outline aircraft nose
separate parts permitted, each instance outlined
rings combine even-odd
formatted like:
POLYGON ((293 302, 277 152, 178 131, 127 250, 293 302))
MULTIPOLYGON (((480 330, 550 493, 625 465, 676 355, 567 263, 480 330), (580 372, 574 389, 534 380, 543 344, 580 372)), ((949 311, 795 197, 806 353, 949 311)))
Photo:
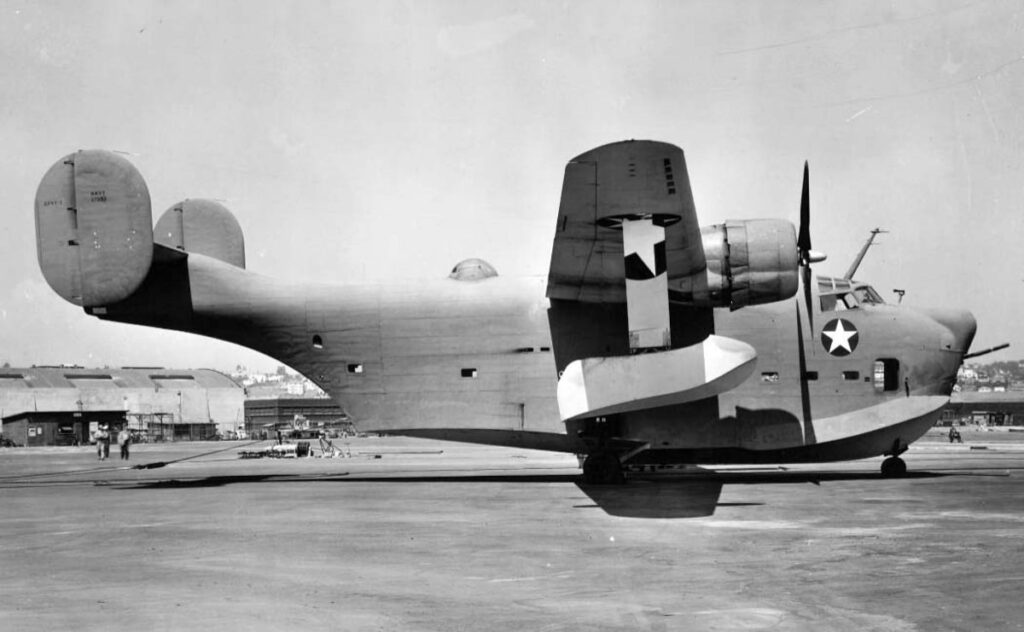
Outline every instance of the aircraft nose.
POLYGON ((976 332, 977 324, 976 320, 972 313, 966 310, 925 310, 928 316, 949 330, 950 335, 942 337, 941 345, 943 349, 963 353, 967 353, 976 332))

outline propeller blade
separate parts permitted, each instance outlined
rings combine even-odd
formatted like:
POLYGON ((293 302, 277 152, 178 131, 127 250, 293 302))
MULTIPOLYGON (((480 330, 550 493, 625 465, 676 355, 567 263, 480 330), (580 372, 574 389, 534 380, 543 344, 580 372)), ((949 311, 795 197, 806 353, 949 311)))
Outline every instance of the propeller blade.
POLYGON ((811 274, 810 263, 823 260, 825 255, 811 251, 809 193, 809 164, 805 161, 802 187, 800 213, 800 224, 797 242, 800 266, 802 267, 802 281, 805 303, 811 335, 814 335, 811 283, 811 274))
POLYGON ((804 297, 811 337, 813 338, 814 334, 812 297, 811 284, 812 276, 809 264, 805 264, 802 268, 802 281, 804 297))
MULTIPOLYGON (((800 375, 801 406, 804 440, 805 444, 817 444, 812 418, 808 381, 803 329, 798 304, 796 314, 798 334, 797 338, 799 367, 800 375)), ((813 337, 813 326, 811 332, 813 337)))
POLYGON ((811 247, 811 242, 809 226, 810 220, 809 195, 809 169, 808 162, 805 161, 801 199, 800 216, 800 223, 797 244, 800 254, 801 262, 806 264, 811 247))

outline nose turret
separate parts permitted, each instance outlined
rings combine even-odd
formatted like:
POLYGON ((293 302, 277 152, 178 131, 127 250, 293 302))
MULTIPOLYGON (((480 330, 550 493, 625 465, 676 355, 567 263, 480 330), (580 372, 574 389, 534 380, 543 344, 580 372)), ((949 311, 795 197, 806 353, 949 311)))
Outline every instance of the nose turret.
POLYGON ((929 384, 927 388, 934 394, 950 395, 953 390, 958 371, 975 335, 977 324, 973 315, 968 310, 950 309, 928 309, 917 312, 935 323, 933 327, 923 326, 923 330, 938 333, 938 340, 927 341, 925 348, 936 350, 926 355, 933 359, 919 365, 918 381, 922 384, 929 384))
POLYGON ((940 348, 946 351, 950 351, 961 354, 966 354, 976 333, 977 323, 973 315, 968 310, 952 309, 931 309, 923 310, 925 314, 948 330, 948 335, 944 333, 940 342, 940 348))

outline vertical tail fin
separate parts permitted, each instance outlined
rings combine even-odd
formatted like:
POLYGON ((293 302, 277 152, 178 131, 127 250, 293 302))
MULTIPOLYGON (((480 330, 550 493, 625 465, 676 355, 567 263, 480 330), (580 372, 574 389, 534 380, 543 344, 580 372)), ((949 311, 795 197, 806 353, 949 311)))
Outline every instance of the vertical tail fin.
POLYGON ((39 185, 35 201, 37 252, 41 269, 48 283, 61 297, 78 306, 93 307, 113 303, 127 298, 139 287, 148 274, 153 254, 153 237, 150 195, 141 174, 123 157, 108 151, 90 150, 77 152, 61 159, 48 170, 39 185))

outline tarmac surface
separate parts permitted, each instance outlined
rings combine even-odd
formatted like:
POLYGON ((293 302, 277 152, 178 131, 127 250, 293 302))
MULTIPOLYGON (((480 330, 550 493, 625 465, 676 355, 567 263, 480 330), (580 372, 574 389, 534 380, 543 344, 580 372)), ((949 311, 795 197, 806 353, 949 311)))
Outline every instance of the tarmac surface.
POLYGON ((936 431, 903 455, 911 472, 907 479, 880 479, 879 460, 779 468, 720 468, 635 477, 625 487, 581 487, 574 456, 396 438, 350 439, 350 458, 238 459, 243 442, 134 445, 131 464, 184 460, 156 469, 123 470, 117 457, 98 463, 92 447, 0 449, 0 630, 577 630, 1014 630, 1024 628, 1024 433, 964 433, 965 445, 951 445, 936 431))

